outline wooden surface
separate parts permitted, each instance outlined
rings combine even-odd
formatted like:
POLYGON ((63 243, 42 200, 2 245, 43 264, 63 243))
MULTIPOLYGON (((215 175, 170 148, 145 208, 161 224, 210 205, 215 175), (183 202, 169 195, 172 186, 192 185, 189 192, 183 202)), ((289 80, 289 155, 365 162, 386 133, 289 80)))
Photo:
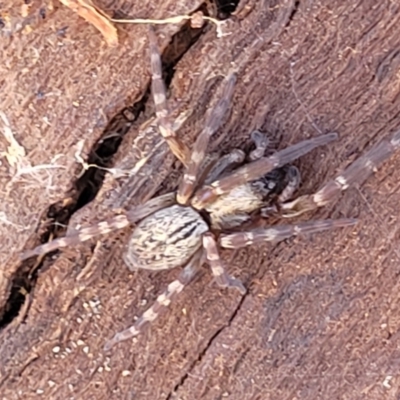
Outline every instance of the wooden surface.
MULTIPOLYGON (((157 131, 147 128, 153 112, 152 99, 146 97, 150 80, 146 26, 118 25, 119 47, 108 48, 98 31, 63 5, 32 2, 31 12, 45 7, 47 18, 32 23, 31 29, 2 34, 0 71, 2 90, 0 107, 20 148, 5 139, 4 120, 0 120, 1 171, 0 272, 0 392, 4 399, 345 399, 397 399, 400 394, 399 315, 399 178, 400 158, 397 154, 360 188, 349 189, 337 202, 301 219, 355 217, 361 222, 353 229, 330 232, 222 254, 232 274, 241 278, 250 291, 244 296, 217 288, 207 268, 180 296, 167 313, 136 340, 122 343, 106 355, 102 349, 106 340, 132 323, 180 271, 130 273, 121 257, 130 229, 47 257, 37 265, 31 260, 18 262, 18 253, 39 243, 43 232, 49 229, 46 218, 51 205, 77 201, 85 190, 76 184, 91 151, 107 133, 107 124, 124 108, 141 102, 144 107, 107 166, 118 169, 132 168, 158 141, 157 131), (18 312, 12 296, 25 281, 32 285, 18 312)), ((220 97, 222 77, 234 68, 239 75, 230 111, 219 134, 220 144, 213 149, 224 151, 248 145, 250 132, 257 128, 268 132, 277 148, 329 131, 338 132, 340 140, 297 161, 304 180, 299 193, 311 192, 384 137, 388 138, 400 125, 400 35, 400 5, 392 1, 279 1, 242 1, 222 27, 223 37, 217 37, 215 26, 210 23, 197 35, 181 25, 157 27, 158 41, 164 52, 171 52, 169 98, 174 115, 185 113, 187 118, 179 133, 190 146, 201 128, 207 108, 220 97), (172 37, 180 39, 168 46, 172 37)), ((175 189, 183 169, 162 145, 156 158, 151 158, 143 174, 152 174, 136 194, 117 206, 128 208, 152 196, 175 189)), ((74 213, 69 222, 70 229, 109 217, 126 182, 108 173, 95 200, 74 213)), ((156 5, 143 2, 106 5, 102 8, 151 19, 191 13, 202 3, 167 1, 156 5)))

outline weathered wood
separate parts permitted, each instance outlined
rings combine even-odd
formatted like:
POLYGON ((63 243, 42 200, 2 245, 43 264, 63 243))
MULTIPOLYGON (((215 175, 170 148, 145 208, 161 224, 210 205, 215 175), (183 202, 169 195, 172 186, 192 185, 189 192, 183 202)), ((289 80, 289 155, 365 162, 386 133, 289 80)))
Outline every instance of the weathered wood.
MULTIPOLYGON (((361 221, 354 230, 336 231, 267 246, 222 253, 233 275, 241 278, 250 291, 244 297, 211 284, 211 273, 207 270, 183 292, 168 314, 152 325, 143 337, 117 345, 109 355, 102 352, 104 342, 139 316, 179 271, 152 274, 142 270, 132 275, 122 261, 123 245, 129 230, 100 239, 100 243, 63 250, 58 258, 47 259, 32 292, 25 319, 17 318, 0 332, 0 392, 3 398, 94 399, 257 399, 396 398, 399 392, 398 319, 399 285, 397 277, 399 261, 397 216, 400 212, 398 177, 400 158, 397 154, 359 189, 349 189, 338 202, 302 219, 356 217, 361 221)), ((179 134, 190 146, 201 129, 206 108, 220 97, 222 80, 218 77, 235 70, 238 76, 231 111, 221 131, 220 150, 246 146, 253 128, 265 129, 279 148, 319 133, 339 132, 339 140, 302 158, 298 164, 303 176, 302 194, 315 190, 383 137, 388 137, 400 126, 399 27, 400 7, 396 2, 354 1, 248 1, 241 2, 234 16, 221 27, 226 36, 218 38, 212 24, 178 63, 170 89, 170 105, 176 114, 188 113, 179 134)), ((1 208, 11 225, 1 225, 0 309, 6 303, 13 276, 20 266, 17 256, 28 240, 38 239, 34 229, 43 211, 56 201, 63 200, 79 170, 76 154, 83 139, 83 159, 114 114, 143 95, 150 80, 146 27, 126 25, 119 27, 120 45, 109 49, 97 31, 67 8, 57 5, 57 9, 29 33, 16 33, 8 44, 2 45, 1 77, 5 77, 0 105, 18 142, 27 150, 23 159, 32 166, 53 164, 61 166, 38 176, 22 175, 12 181, 11 191, 2 191, 1 208), (63 37, 57 35, 58 30, 68 26, 63 37)), ((148 163, 156 174, 132 200, 131 205, 142 201, 160 188, 162 192, 176 188, 181 170, 166 148, 148 163)), ((110 174, 96 199, 73 216, 70 226, 102 220, 113 212, 106 198, 116 183, 110 174)), ((156 19, 191 12, 201 3, 168 1, 149 5, 139 2, 125 13, 156 19)), ((122 166, 140 132, 138 124, 125 137, 114 163, 122 166)), ((159 44, 165 47, 178 26, 157 27, 159 44)), ((5 188, 16 174, 5 159, 2 165, 1 185, 5 188)), ((149 146, 143 138, 134 156, 139 160, 149 146)))

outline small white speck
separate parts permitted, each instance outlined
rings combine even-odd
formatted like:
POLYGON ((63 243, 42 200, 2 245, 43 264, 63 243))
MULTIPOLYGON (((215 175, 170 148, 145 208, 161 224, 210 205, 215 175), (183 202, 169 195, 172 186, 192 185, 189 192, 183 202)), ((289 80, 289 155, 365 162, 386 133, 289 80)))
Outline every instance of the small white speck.
POLYGON ((89 303, 90 307, 93 309, 100 305, 100 301, 98 300, 90 300, 89 303))
POLYGON ((47 116, 45 116, 42 118, 43 120, 47 125, 51 126, 51 124, 47 116))
POLYGON ((44 393, 44 390, 42 389, 38 389, 37 388, 36 393, 40 395, 44 393))
POLYGON ((82 340, 80 338, 77 342, 77 343, 78 346, 82 346, 86 343, 82 340))
POLYGON ((56 346, 54 347, 53 347, 52 351, 54 351, 52 352, 56 354, 59 353, 61 349, 60 346, 56 346))
POLYGON ((122 372, 122 376, 125 377, 131 375, 131 372, 129 370, 125 370, 123 371, 122 372))
POLYGON ((387 375, 389 376, 386 376, 382 384, 385 388, 389 389, 391 388, 390 381, 392 380, 393 376, 387 375))
POLYGON ((268 342, 271 342, 272 341, 274 336, 276 332, 276 329, 272 329, 268 337, 268 342))
POLYGON ((68 347, 66 347, 65 350, 65 352, 70 354, 72 351, 72 349, 68 347))
POLYGON ((103 372, 104 368, 101 366, 98 367, 98 372, 101 373, 103 372))
POLYGON ((76 319, 77 323, 81 324, 83 320, 79 317, 76 319))
POLYGON ((110 357, 106 357, 106 361, 105 359, 103 366, 104 364, 104 370, 108 372, 112 370, 111 369, 109 365, 110 359, 110 357))
POLYGON ((82 349, 84 353, 88 354, 89 352, 89 346, 84 346, 86 347, 82 347, 84 348, 82 349))
POLYGON ((48 384, 50 387, 54 387, 56 384, 54 381, 50 380, 49 379, 48 384))
POLYGON ((336 179, 336 182, 341 186, 341 190, 346 190, 348 187, 349 186, 346 179, 342 176, 338 176, 336 179))

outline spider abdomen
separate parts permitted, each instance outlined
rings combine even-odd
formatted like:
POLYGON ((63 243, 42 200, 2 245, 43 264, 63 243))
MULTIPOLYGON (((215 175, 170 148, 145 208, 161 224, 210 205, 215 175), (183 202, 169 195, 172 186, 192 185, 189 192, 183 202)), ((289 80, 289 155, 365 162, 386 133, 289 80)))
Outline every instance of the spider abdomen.
POLYGON ((209 230, 208 226, 199 213, 190 207, 178 205, 174 205, 156 212, 141 221, 134 230, 129 241, 128 248, 125 256, 125 260, 131 270, 139 268, 154 270, 160 270, 173 268, 185 264, 191 257, 202 245, 202 235, 209 230))

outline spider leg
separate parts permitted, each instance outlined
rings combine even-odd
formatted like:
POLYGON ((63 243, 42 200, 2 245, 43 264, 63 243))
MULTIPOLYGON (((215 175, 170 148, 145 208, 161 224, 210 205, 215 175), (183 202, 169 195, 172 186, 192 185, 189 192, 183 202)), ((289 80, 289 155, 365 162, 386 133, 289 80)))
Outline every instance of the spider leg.
POLYGON ((176 135, 173 124, 170 119, 170 115, 166 97, 166 90, 164 82, 162 78, 162 67, 161 58, 157 44, 156 36, 153 29, 149 28, 151 62, 152 84, 152 92, 155 105, 156 115, 158 119, 158 124, 160 132, 168 144, 173 154, 186 166, 188 162, 190 153, 187 147, 176 135))
POLYGON ((217 197, 229 192, 235 187, 260 178, 275 168, 283 166, 304 155, 317 147, 327 144, 337 138, 337 133, 331 133, 297 143, 278 152, 269 157, 263 157, 240 168, 223 178, 214 182, 210 186, 205 186, 198 190, 192 200, 192 205, 197 209, 202 209, 215 200, 217 197))
POLYGON ((283 182, 284 187, 278 196, 276 202, 273 203, 265 207, 261 208, 261 212, 260 215, 264 218, 268 218, 272 215, 280 215, 280 205, 293 197, 293 195, 299 187, 301 182, 301 176, 300 172, 296 166, 290 165, 282 168, 286 168, 286 175, 283 182))
POLYGON ((339 219, 335 220, 318 220, 305 222, 292 225, 279 225, 265 229, 257 229, 244 232, 240 232, 229 234, 222 234, 219 239, 219 244, 224 248, 230 248, 235 249, 265 242, 278 242, 287 238, 301 234, 309 234, 337 228, 341 228, 354 225, 357 221, 354 219, 339 219))
POLYGON ((270 144, 270 141, 267 135, 257 130, 256 130, 251 133, 251 138, 254 143, 256 147, 256 149, 251 152, 248 157, 250 161, 255 161, 263 157, 266 151, 270 144))
POLYGON ((245 154, 242 150, 238 149, 234 149, 229 153, 221 157, 215 164, 209 172, 206 178, 204 183, 207 185, 212 183, 216 179, 227 169, 235 164, 239 164, 243 162, 245 158, 245 154))
POLYGON ((292 198, 293 195, 299 187, 301 182, 301 176, 300 172, 298 168, 292 165, 288 167, 288 169, 286 177, 287 181, 287 184, 285 188, 278 197, 278 203, 282 203, 292 198))
POLYGON ((174 204, 174 193, 169 193, 150 200, 146 203, 137 207, 125 215, 118 215, 105 221, 100 222, 91 226, 85 227, 64 237, 59 238, 47 243, 41 245, 31 250, 27 250, 21 254, 20 259, 24 260, 33 256, 39 256, 63 247, 72 246, 91 239, 96 236, 109 233, 119 229, 122 229, 142 219, 158 210, 174 204))
MULTIPOLYGON (((224 173, 227 169, 239 164, 243 163, 246 157, 244 151, 237 149, 233 149, 231 152, 219 158, 208 172, 204 181, 205 186, 211 184, 224 173)), ((266 149, 269 145, 269 140, 267 136, 259 131, 253 131, 251 134, 251 140, 256 144, 256 149, 251 152, 249 158, 253 161, 262 157, 266 149)))
POLYGON ((201 258, 203 251, 201 250, 195 254, 181 272, 176 280, 170 283, 167 288, 162 294, 158 296, 154 304, 136 321, 134 325, 126 329, 115 334, 113 338, 106 342, 104 347, 104 351, 108 351, 115 345, 140 334, 148 323, 152 322, 162 314, 174 299, 183 289, 186 286, 192 281, 202 263, 201 258))
POLYGON ((209 231, 203 235, 203 246, 205 250, 206 254, 207 261, 211 268, 213 274, 215 278, 218 285, 225 288, 230 287, 238 289, 242 294, 246 293, 246 290, 241 281, 228 275, 223 265, 219 255, 217 247, 217 243, 211 233, 209 231))
POLYGON ((226 85, 224 89, 222 97, 211 111, 207 120, 204 128, 195 141, 187 168, 182 181, 179 186, 177 196, 177 200, 179 204, 186 204, 195 189, 198 180, 201 164, 205 156, 210 138, 220 126, 223 117, 227 110, 232 97, 234 87, 236 80, 236 76, 232 74, 228 76, 226 85))
POLYGON ((335 199, 339 194, 350 186, 360 185, 376 171, 382 163, 390 157, 400 146, 400 131, 395 134, 391 140, 383 140, 364 155, 359 158, 349 166, 339 175, 335 178, 329 181, 314 194, 302 196, 290 202, 281 204, 281 208, 282 216, 287 217, 291 217, 296 216, 325 205, 335 199))

